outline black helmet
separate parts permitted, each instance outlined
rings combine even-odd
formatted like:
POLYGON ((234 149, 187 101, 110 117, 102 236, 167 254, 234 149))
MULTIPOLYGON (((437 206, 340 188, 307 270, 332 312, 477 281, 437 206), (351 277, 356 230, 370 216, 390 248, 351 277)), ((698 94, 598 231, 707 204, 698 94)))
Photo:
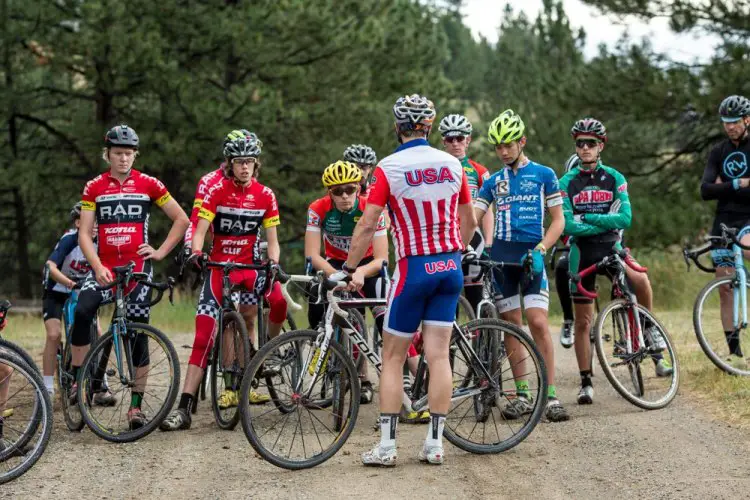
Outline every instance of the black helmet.
POLYGON ((126 125, 122 124, 111 128, 105 135, 105 143, 106 147, 126 147, 136 149, 139 147, 139 140, 138 136, 134 130, 126 125))
POLYGON ((70 211, 70 216, 72 221, 74 221, 80 219, 81 212, 82 206, 82 202, 78 201, 70 211))
POLYGON ((740 120, 742 117, 750 115, 750 100, 743 96, 737 95, 733 95, 724 99, 719 106, 719 114, 723 122, 732 122, 740 120))
POLYGON ((582 135, 590 135, 595 137, 603 142, 607 142, 607 132, 605 127, 598 119, 588 117, 578 120, 571 129, 571 134, 574 139, 582 135))
POLYGON ((248 136, 239 137, 224 143, 223 154, 225 158, 250 157, 258 157, 261 153, 261 142, 252 134, 248 136))

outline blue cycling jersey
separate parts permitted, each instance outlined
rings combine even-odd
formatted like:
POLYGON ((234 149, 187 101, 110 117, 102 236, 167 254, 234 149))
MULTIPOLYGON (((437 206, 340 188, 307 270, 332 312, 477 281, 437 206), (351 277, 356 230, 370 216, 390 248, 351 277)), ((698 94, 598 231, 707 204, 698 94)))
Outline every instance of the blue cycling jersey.
POLYGON ((492 203, 495 202, 495 221, 494 240, 537 243, 543 239, 545 207, 560 206, 563 201, 559 189, 557 177, 552 169, 543 165, 528 160, 525 164, 519 166, 516 173, 507 166, 497 172, 484 182, 475 201, 474 206, 486 212, 492 203))

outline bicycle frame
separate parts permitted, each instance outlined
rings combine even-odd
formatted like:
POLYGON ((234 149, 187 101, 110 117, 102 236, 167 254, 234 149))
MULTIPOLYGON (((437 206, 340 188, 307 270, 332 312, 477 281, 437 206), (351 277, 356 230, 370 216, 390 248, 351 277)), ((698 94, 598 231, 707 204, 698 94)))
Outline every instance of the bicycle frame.
MULTIPOLYGON (((313 380, 308 391, 311 391, 321 374, 321 369, 326 359, 331 340, 336 332, 336 328, 341 328, 351 341, 374 367, 380 377, 382 369, 382 360, 378 354, 372 350, 367 342, 351 323, 348 318, 348 314, 345 309, 377 306, 386 304, 386 299, 340 299, 335 296, 333 290, 328 290, 327 295, 329 306, 326 312, 324 327, 319 336, 318 340, 320 352, 315 362, 313 380), (336 315, 344 322, 344 326, 334 325, 336 315)), ((459 336, 458 346, 465 358, 470 361, 474 370, 481 375, 498 391, 499 387, 478 357, 458 324, 454 320, 453 325, 453 334, 459 336)), ((425 409, 427 404, 427 394, 416 400, 412 400, 404 393, 403 403, 408 411, 421 411, 425 409)), ((421 389, 426 362, 422 356, 418 367, 414 385, 417 395, 421 389)), ((451 402, 479 394, 481 389, 466 392, 454 391, 451 402)), ((303 380, 299 379, 295 390, 299 392, 303 380)), ((309 359, 301 371, 305 373, 309 368, 309 359)))
POLYGON ((612 294, 614 298, 624 298, 627 302, 628 322, 625 339, 625 347, 628 357, 625 361, 626 364, 631 360, 633 355, 638 355, 641 349, 645 345, 643 329, 642 330, 638 306, 637 297, 627 284, 625 266, 640 272, 645 272, 646 268, 639 268, 627 259, 623 259, 620 254, 615 252, 596 263, 581 271, 571 278, 577 285, 579 292, 584 296, 595 299, 598 294, 590 292, 584 289, 580 279, 601 269, 613 266, 618 270, 612 278, 612 294))

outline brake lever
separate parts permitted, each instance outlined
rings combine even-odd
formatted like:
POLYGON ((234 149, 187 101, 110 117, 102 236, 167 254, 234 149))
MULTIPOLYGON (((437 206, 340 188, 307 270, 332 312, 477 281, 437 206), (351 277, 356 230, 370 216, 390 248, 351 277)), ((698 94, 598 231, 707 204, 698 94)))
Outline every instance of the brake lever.
POLYGON ((176 282, 175 278, 170 276, 167 281, 167 282, 169 286, 169 300, 170 304, 174 306, 173 294, 174 290, 175 282, 176 282))
POLYGON ((683 257, 685 261, 687 273, 688 272, 690 271, 690 260, 688 254, 689 253, 687 249, 683 249, 683 257))

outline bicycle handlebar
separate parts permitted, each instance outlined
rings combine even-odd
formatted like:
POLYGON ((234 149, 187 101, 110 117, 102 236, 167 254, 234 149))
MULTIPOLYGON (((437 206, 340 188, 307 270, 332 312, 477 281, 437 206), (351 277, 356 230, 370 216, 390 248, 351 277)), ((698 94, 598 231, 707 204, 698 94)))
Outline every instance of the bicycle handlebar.
POLYGON ((743 245, 737 237, 737 228, 730 228, 723 223, 720 225, 723 235, 725 235, 735 244, 744 250, 750 250, 750 246, 743 245))
POLYGON ((169 276, 166 282, 156 282, 150 281, 150 277, 148 273, 138 272, 133 272, 135 265, 135 261, 131 261, 123 266, 117 266, 112 268, 112 272, 116 274, 117 278, 112 282, 104 286, 96 285, 93 290, 102 291, 111 289, 121 285, 127 280, 135 281, 157 291, 157 297, 149 301, 149 307, 152 307, 162 300, 165 291, 169 289, 169 302, 174 305, 173 296, 174 286, 176 282, 175 278, 169 276))
POLYGON ((289 307, 296 311, 302 310, 303 307, 293 299, 288 291, 289 284, 293 282, 308 283, 318 280, 316 276, 300 275, 289 275, 280 270, 276 277, 280 283, 282 283, 281 291, 283 296, 289 307))
POLYGON ((691 249, 687 248, 683 248, 683 257, 685 261, 688 272, 690 268, 690 261, 692 260, 696 267, 705 272, 713 274, 716 270, 716 267, 711 268, 707 267, 698 261, 700 256, 712 250, 714 245, 712 244, 716 240, 723 240, 723 237, 709 237, 706 238, 707 242, 698 247, 691 249))
POLYGON ((628 247, 619 251, 613 250, 611 254, 605 257, 598 262, 589 266, 583 270, 576 273, 569 273, 570 280, 576 284, 577 289, 580 294, 590 299, 594 299, 598 297, 597 293, 586 290, 582 284, 582 279, 587 276, 598 271, 598 269, 608 266, 618 258, 622 260, 625 264, 636 272, 645 273, 649 270, 645 267, 641 266, 634 261, 631 256, 628 247))

